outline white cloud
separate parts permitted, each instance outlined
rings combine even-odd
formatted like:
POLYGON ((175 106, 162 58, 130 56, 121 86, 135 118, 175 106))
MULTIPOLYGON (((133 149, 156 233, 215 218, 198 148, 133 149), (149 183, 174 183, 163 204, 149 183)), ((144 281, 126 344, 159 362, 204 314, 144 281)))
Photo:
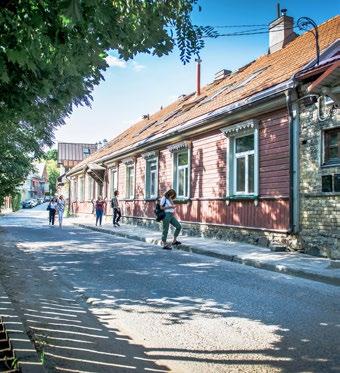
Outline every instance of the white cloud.
POLYGON ((119 57, 112 56, 110 55, 105 58, 105 59, 107 63, 110 67, 115 66, 113 67, 126 68, 127 66, 127 62, 118 58, 119 57))
POLYGON ((138 63, 136 61, 132 61, 132 66, 134 71, 138 72, 146 68, 146 66, 138 63))

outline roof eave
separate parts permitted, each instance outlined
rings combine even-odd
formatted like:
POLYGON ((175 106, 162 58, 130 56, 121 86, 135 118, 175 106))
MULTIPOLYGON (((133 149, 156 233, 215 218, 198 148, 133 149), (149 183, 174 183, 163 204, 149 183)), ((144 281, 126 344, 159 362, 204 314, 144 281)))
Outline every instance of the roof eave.
MULTIPOLYGON (((151 137, 146 140, 143 140, 121 150, 95 160, 91 163, 101 163, 114 160, 116 158, 121 157, 125 154, 137 151, 139 148, 143 148, 147 145, 151 145, 156 142, 157 142, 159 146, 159 141, 163 140, 167 140, 172 137, 178 135, 191 129, 199 127, 218 120, 225 116, 226 114, 230 115, 242 109, 247 106, 252 105, 258 101, 267 101, 281 94, 287 90, 294 87, 294 79, 290 79, 275 86, 233 103, 217 109, 211 112, 207 113, 183 123, 167 131, 151 137)), ((81 172, 81 169, 75 170, 71 170, 66 174, 69 176, 77 174, 81 172)), ((83 168, 87 166, 84 164, 83 168)))

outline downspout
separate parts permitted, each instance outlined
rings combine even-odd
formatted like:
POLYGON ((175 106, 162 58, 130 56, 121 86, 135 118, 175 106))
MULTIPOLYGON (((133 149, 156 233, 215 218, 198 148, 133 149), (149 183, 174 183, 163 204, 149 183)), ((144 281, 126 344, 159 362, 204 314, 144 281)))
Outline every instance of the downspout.
MULTIPOLYGON (((293 88, 285 91, 287 111, 288 113, 289 137, 289 223, 288 234, 298 233, 299 227, 299 155, 299 129, 298 114, 296 110, 294 117, 293 105, 293 101, 292 96, 296 88, 293 88)), ((293 77, 294 87, 295 87, 295 77, 293 77)))
POLYGON ((68 214, 72 213, 71 212, 71 206, 70 208, 71 204, 71 180, 67 177, 69 176, 65 175, 66 180, 68 180, 68 214))

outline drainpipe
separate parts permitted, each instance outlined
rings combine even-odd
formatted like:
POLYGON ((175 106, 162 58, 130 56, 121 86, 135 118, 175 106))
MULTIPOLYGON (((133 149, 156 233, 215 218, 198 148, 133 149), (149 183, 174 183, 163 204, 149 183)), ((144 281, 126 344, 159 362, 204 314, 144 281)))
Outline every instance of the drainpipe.
POLYGON ((285 91, 287 111, 288 113, 289 135, 289 155, 290 153, 289 162, 289 226, 288 233, 298 233, 299 229, 299 123, 297 109, 294 116, 293 107, 293 101, 292 96, 295 90, 294 88, 285 91))
POLYGON ((71 180, 65 175, 66 180, 68 180, 68 212, 70 215, 71 211, 71 206, 70 208, 71 204, 71 180))

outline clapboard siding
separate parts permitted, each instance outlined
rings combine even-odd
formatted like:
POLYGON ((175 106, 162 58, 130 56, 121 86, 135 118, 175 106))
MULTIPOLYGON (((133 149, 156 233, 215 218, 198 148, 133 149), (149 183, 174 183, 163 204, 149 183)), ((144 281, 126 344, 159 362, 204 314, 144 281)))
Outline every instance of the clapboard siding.
POLYGON ((289 195, 289 132, 288 119, 285 111, 281 111, 277 113, 270 113, 268 116, 261 118, 260 128, 259 155, 260 171, 259 173, 260 177, 259 184, 261 196, 280 195, 289 195))
MULTIPOLYGON (((227 140, 220 130, 216 130, 190 138, 191 166, 191 199, 185 203, 177 205, 176 212, 180 220, 184 221, 258 228, 284 230, 288 228, 289 222, 289 154, 289 137, 287 116, 285 110, 259 117, 259 200, 256 205, 253 200, 225 201, 228 170, 226 163, 227 140)), ((135 166, 135 201, 121 201, 124 215, 134 217, 143 217, 154 218, 155 201, 145 201, 145 160, 137 154, 135 166)), ((169 150, 165 147, 159 150, 158 185, 159 197, 172 187, 173 157, 169 150)), ((118 167, 118 187, 122 200, 125 196, 125 165, 120 163, 118 167)), ((89 210, 89 206, 82 207, 79 202, 76 207, 78 211, 89 210)))

